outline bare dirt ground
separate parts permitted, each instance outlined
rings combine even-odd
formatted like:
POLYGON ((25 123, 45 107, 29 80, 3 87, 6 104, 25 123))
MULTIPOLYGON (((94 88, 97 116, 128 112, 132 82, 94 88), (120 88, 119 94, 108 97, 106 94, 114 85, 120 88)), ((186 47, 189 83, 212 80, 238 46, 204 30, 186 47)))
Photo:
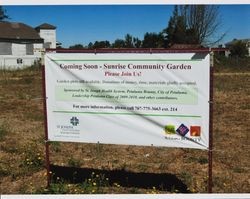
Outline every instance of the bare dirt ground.
MULTIPOLYGON (((28 69, 17 71, 0 71, 0 169, 0 194, 50 193, 157 193, 186 192, 203 193, 207 192, 207 151, 200 150, 154 147, 124 146, 95 144, 51 143, 51 164, 62 169, 73 167, 96 172, 101 170, 106 171, 107 183, 101 180, 103 189, 95 188, 97 181, 90 183, 85 182, 84 186, 78 186, 74 182, 62 180, 60 175, 54 177, 57 181, 51 189, 46 188, 45 150, 43 121, 42 80, 41 69, 28 69), (140 175, 145 178, 137 183, 133 182, 129 187, 125 182, 126 174, 134 177, 140 175), (112 171, 122 171, 122 178, 112 179, 112 171), (171 188, 160 185, 159 180, 170 182, 171 188), (151 179, 152 183, 145 183, 151 179), (154 183, 152 179, 157 179, 154 183)), ((250 131, 250 75, 249 71, 232 72, 228 71, 216 71, 214 78, 214 118, 213 187, 214 193, 246 193, 250 191, 250 131)), ((99 175, 89 178, 93 181, 99 179, 99 175)))

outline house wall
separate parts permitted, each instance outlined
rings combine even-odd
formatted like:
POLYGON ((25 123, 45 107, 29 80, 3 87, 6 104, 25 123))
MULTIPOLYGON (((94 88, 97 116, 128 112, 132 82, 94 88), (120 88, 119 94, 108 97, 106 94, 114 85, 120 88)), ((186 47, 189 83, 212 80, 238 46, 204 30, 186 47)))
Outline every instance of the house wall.
POLYGON ((12 55, 17 56, 25 56, 26 54, 26 44, 20 44, 12 43, 12 55))
POLYGON ((0 53, 0 69, 13 69, 24 68, 33 65, 34 63, 41 62, 43 54, 44 49, 43 48, 43 43, 34 43, 26 44, 14 43, 0 42, 0 48, 1 46, 0 53))
POLYGON ((52 30, 40 29, 40 32, 39 33, 40 37, 44 39, 44 48, 56 48, 56 30, 52 30))
POLYGON ((250 55, 250 42, 247 42, 248 54, 249 57, 250 55))
POLYGON ((38 61, 42 58, 32 55, 17 56, 9 55, 0 55, 0 69, 8 69, 12 70, 16 69, 20 69, 31 66, 32 65, 36 62, 40 62, 38 61))
POLYGON ((8 42, 0 42, 0 55, 11 55, 12 53, 12 43, 8 42))
POLYGON ((42 55, 43 50, 44 52, 43 43, 35 43, 34 46, 34 55, 37 56, 41 57, 42 55))

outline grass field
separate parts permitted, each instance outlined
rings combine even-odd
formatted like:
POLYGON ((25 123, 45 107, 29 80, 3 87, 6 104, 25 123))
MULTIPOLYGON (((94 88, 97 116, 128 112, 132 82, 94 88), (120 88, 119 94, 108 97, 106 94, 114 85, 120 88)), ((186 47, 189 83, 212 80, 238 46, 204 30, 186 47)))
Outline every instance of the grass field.
MULTIPOLYGON (((185 149, 154 147, 124 146, 95 144, 63 143, 54 142, 50 144, 53 182, 49 188, 46 187, 45 151, 43 118, 42 83, 42 76, 40 68, 30 68, 25 70, 13 71, 0 71, 0 176, 0 194, 53 193, 180 193, 207 193, 207 151, 190 149, 185 149)), ((235 67, 236 62, 229 67, 224 65, 225 61, 217 60, 215 68, 214 83, 214 125, 213 192, 218 193, 245 193, 250 191, 250 127, 250 64, 248 58, 243 67, 235 67)))

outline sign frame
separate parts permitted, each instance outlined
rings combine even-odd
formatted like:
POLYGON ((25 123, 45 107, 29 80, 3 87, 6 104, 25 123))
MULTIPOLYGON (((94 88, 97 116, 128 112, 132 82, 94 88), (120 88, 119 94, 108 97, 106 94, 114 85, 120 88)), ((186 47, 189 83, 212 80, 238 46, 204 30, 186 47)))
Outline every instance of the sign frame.
MULTIPOLYGON (((135 48, 131 49, 126 49, 71 49, 46 49, 46 52, 51 52, 58 53, 56 52, 65 53, 95 53, 93 54, 102 53, 150 53, 148 54, 157 53, 210 53, 210 75, 209 79, 210 79, 209 102, 209 137, 208 160, 208 180, 207 189, 208 193, 212 193, 212 185, 213 187, 212 178, 212 174, 213 142, 213 86, 213 72, 214 74, 213 65, 213 58, 214 52, 218 52, 225 51, 225 48, 203 48, 195 49, 197 48, 191 49, 155 49, 151 48, 139 49, 135 48)), ((47 187, 49 187, 51 183, 50 158, 50 148, 49 146, 50 142, 48 138, 47 107, 46 83, 45 64, 42 67, 43 100, 44 118, 45 140, 45 153, 47 176, 47 187)))

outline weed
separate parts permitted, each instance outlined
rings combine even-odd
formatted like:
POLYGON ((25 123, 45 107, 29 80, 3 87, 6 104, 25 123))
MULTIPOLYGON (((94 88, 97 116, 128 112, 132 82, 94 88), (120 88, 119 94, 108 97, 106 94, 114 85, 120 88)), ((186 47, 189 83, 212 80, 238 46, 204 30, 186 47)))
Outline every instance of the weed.
POLYGON ((12 142, 9 142, 8 145, 5 145, 1 146, 1 150, 6 152, 9 153, 13 153, 14 155, 14 153, 18 154, 20 151, 18 150, 20 149, 12 145, 12 142))
POLYGON ((11 172, 9 171, 7 166, 2 164, 0 164, 0 177, 2 177, 10 175, 11 172))
POLYGON ((191 156, 187 158, 186 162, 188 163, 192 163, 197 161, 197 158, 193 156, 191 156))
MULTIPOLYGON (((82 190, 83 188, 84 193, 94 194, 95 193, 103 193, 103 191, 102 187, 106 187, 109 186, 109 179, 104 176, 106 175, 100 174, 96 174, 93 172, 92 171, 91 177, 85 180, 82 185, 82 190)), ((118 185, 117 182, 116 184, 118 185)))
POLYGON ((57 182, 59 183, 51 183, 49 187, 47 188, 45 188, 41 190, 37 190, 36 193, 39 194, 64 194, 69 193, 69 189, 66 183, 62 182, 57 182))
POLYGON ((244 173, 244 169, 239 167, 234 167, 233 170, 235 173, 244 173))
POLYGON ((30 144, 25 148, 25 152, 23 152, 23 161, 22 166, 23 166, 29 170, 31 169, 32 170, 36 171, 42 169, 42 168, 44 164, 44 159, 41 152, 39 150, 36 145, 37 144, 30 144))
POLYGON ((55 152, 60 152, 61 151, 61 147, 60 142, 50 142, 51 149, 55 152))
POLYGON ((6 124, 0 124, 0 141, 3 141, 8 132, 8 128, 6 124))
POLYGON ((102 143, 101 145, 98 141, 98 143, 94 145, 94 153, 98 160, 99 159, 103 158, 102 152, 103 154, 103 148, 104 148, 102 143))
POLYGON ((190 186, 193 180, 193 178, 191 174, 186 172, 181 172, 180 174, 180 178, 184 180, 185 184, 187 184, 187 186, 190 186))
POLYGON ((146 193, 149 194, 159 194, 160 193, 159 190, 155 189, 157 188, 153 186, 151 190, 146 193))
MULTIPOLYGON (((84 181, 83 183, 77 184, 70 184, 66 182, 58 177, 54 177, 55 181, 50 184, 50 187, 43 189, 37 190, 36 193, 41 194, 84 194, 93 194, 104 193, 104 187, 108 187, 109 185, 109 179, 104 176, 103 174, 96 174, 92 172, 91 176, 84 181)), ((115 187, 118 187, 118 185, 116 182, 117 186, 115 187)))
POLYGON ((179 193, 179 190, 174 186, 172 186, 170 192, 173 193, 179 193))
POLYGON ((197 162, 201 164, 207 164, 208 163, 208 159, 205 157, 196 157, 190 156, 192 157, 188 157, 187 162, 189 163, 193 163, 197 162))
POLYGON ((32 83, 34 78, 32 77, 25 77, 23 80, 25 84, 31 84, 32 83))
POLYGON ((137 188, 133 187, 134 188, 129 189, 129 193, 134 194, 138 194, 139 192, 137 188))
POLYGON ((240 109, 245 110, 249 110, 250 108, 250 104, 248 103, 240 105, 240 109))
POLYGON ((80 167, 81 165, 81 161, 73 158, 74 157, 70 157, 68 160, 68 165, 71 167, 80 167))
POLYGON ((159 168, 160 170, 164 170, 168 169, 168 164, 164 163, 160 163, 159 168))
POLYGON ((140 172, 144 172, 147 171, 148 167, 146 164, 140 164, 139 163, 138 168, 140 171, 140 172))
POLYGON ((208 159, 203 157, 199 157, 201 158, 198 158, 198 162, 201 164, 207 164, 208 163, 208 159))
POLYGON ((124 170, 124 172, 127 168, 127 165, 125 161, 124 163, 123 163, 119 166, 120 170, 124 170))
POLYGON ((25 116, 28 117, 26 118, 32 121, 43 121, 44 119, 44 115, 40 112, 37 110, 34 111, 34 110, 31 112, 26 112, 25 116))

